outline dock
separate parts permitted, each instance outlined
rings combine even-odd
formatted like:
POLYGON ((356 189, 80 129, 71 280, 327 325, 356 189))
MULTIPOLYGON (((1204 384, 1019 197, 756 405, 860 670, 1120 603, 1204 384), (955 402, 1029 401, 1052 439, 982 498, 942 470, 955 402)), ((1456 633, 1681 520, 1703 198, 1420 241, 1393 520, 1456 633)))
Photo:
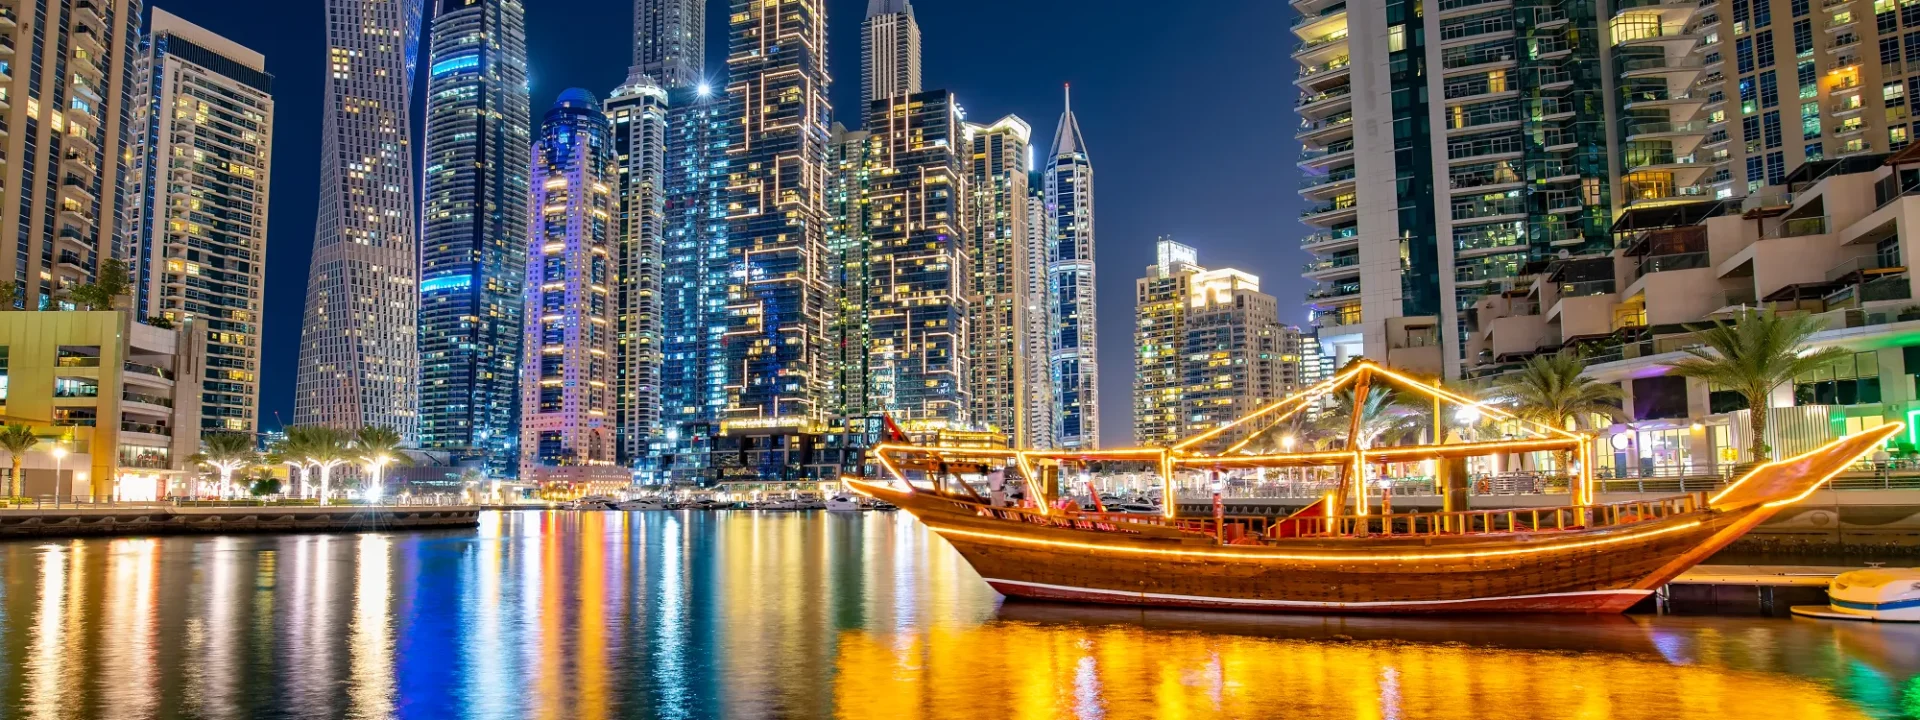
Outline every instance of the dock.
POLYGON ((103 503, 34 508, 0 509, 0 539, 127 535, 313 532, 352 532, 476 527, 480 508, 470 505, 376 505, 302 506, 259 505, 179 506, 167 504, 103 503))
POLYGON ((1648 612, 1668 612, 1676 614, 1753 615, 1786 618, 1792 605, 1823 605, 1827 603, 1826 589, 1834 576, 1858 567, 1817 566, 1700 565, 1684 573, 1634 610, 1648 612))

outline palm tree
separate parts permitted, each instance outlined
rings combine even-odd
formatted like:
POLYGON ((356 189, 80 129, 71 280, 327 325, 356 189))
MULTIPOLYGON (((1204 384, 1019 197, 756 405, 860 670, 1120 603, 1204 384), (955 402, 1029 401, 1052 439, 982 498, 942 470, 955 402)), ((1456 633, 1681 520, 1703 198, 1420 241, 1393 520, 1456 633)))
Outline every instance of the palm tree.
POLYGON ((1799 375, 1823 368, 1846 356, 1847 351, 1832 347, 1816 350, 1803 347, 1810 336, 1822 329, 1821 322, 1808 315, 1780 315, 1768 309, 1742 311, 1732 325, 1716 318, 1713 327, 1698 329, 1698 335, 1704 346, 1684 350, 1691 356, 1668 364, 1669 369, 1676 375, 1703 380, 1714 386, 1737 392, 1746 399, 1750 412, 1752 458, 1753 462, 1768 462, 1772 450, 1765 442, 1769 401, 1774 390, 1799 375))
POLYGON ((258 455, 254 447, 254 439, 250 434, 234 432, 215 432, 202 435, 203 451, 190 458, 192 462, 215 468, 220 474, 220 494, 223 499, 230 499, 238 493, 231 479, 234 472, 249 466, 257 461, 258 455))
POLYGON ((299 490, 302 495, 310 488, 308 473, 309 467, 307 462, 308 428, 301 426, 284 427, 284 439, 275 442, 269 449, 267 461, 273 464, 284 464, 289 466, 289 485, 291 485, 297 473, 300 484, 299 490))
POLYGON ((361 463, 368 471, 370 496, 376 498, 384 495, 383 472, 385 466, 396 461, 404 462, 407 457, 399 452, 403 441, 400 434, 390 427, 366 426, 358 431, 352 444, 361 463))
MULTIPOLYGON (((1618 404, 1625 398, 1619 385, 1595 381, 1582 375, 1587 366, 1583 352, 1563 350, 1554 355, 1536 355, 1517 371, 1499 378, 1492 393, 1510 406, 1512 413, 1522 419, 1564 430, 1580 430, 1591 416, 1599 415, 1614 419, 1626 419, 1618 404)), ((1556 451, 1561 472, 1570 472, 1572 450, 1556 451)))
POLYGON ((40 442, 31 427, 20 424, 9 424, 0 429, 0 447, 4 447, 11 455, 12 475, 12 484, 10 496, 19 497, 24 490, 22 475, 22 456, 40 442))
MULTIPOLYGON (((1382 442, 1396 443, 1418 433, 1426 425, 1422 421, 1424 411, 1402 403, 1399 393, 1384 385, 1375 385, 1370 388, 1362 408, 1359 441, 1362 448, 1371 448, 1382 442)), ((1355 392, 1351 389, 1333 393, 1334 407, 1308 426, 1307 433, 1315 444, 1327 448, 1344 448, 1350 428, 1350 420, 1354 412, 1355 392)))
POLYGON ((303 429, 306 436, 305 460, 320 471, 320 505, 326 505, 329 501, 331 470, 350 461, 353 434, 342 429, 326 426, 314 426, 303 429))

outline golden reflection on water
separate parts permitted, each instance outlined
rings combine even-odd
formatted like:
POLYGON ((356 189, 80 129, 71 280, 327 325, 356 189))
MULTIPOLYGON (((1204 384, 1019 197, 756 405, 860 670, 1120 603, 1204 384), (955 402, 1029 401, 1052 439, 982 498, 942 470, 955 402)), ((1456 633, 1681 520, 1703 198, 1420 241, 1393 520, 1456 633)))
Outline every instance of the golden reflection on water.
POLYGON ((479 530, 461 532, 92 540, 0 544, 0 718, 253 718, 682 718, 731 717, 966 718, 1621 718, 1920 718, 1920 629, 1778 620, 1656 618, 1443 620, 1266 617, 1002 603, 949 547, 902 514, 528 513, 487 516, 479 530))

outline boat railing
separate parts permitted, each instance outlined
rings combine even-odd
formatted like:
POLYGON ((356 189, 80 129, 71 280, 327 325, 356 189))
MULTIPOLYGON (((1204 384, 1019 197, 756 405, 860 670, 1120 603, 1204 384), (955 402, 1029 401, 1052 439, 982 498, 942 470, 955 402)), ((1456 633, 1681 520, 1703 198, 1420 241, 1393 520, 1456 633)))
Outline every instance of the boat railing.
POLYGON ((1415 535, 1465 535, 1593 529, 1633 524, 1694 512, 1707 507, 1705 492, 1666 498, 1628 501, 1587 506, 1572 506, 1407 513, 1286 518, 1272 524, 1276 535, 1284 537, 1349 537, 1415 535))

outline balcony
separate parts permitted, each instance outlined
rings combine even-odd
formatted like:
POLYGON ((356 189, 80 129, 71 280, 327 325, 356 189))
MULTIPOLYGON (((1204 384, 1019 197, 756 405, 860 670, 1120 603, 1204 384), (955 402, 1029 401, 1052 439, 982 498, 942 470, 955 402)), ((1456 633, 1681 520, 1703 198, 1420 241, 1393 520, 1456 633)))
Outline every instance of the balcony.
POLYGON ((1783 220, 1773 229, 1766 234, 1765 238, 1786 238, 1820 235, 1828 233, 1828 220, 1826 216, 1813 216, 1783 220))
POLYGON ((129 361, 125 365, 125 369, 129 373, 128 377, 145 377, 168 381, 173 380, 173 373, 169 370, 157 366, 129 361))
POLYGON ((1633 123, 1626 126, 1626 140, 1630 142, 1638 140, 1667 139, 1690 136, 1704 136, 1708 130, 1708 124, 1702 121, 1672 122, 1653 121, 1633 123))
POLYGON ((1305 63, 1317 60, 1327 51, 1345 48, 1349 36, 1345 27, 1322 36, 1302 41, 1293 52, 1293 57, 1298 61, 1305 63))
POLYGON ((1705 68, 1704 64, 1685 58, 1653 57, 1635 57, 1622 59, 1617 62, 1622 77, 1631 79, 1636 78, 1651 78, 1666 77, 1683 85, 1692 82, 1705 68))
POLYGON ((171 427, 163 424, 134 422, 123 420, 120 424, 120 429, 124 432, 138 433, 166 437, 172 437, 171 427))
POLYGON ((1341 2, 1312 14, 1304 13, 1291 26, 1292 31, 1304 39, 1318 36, 1333 28, 1336 22, 1344 26, 1346 18, 1347 2, 1341 2))
POLYGON ((1514 163, 1497 163, 1489 165, 1458 167, 1448 177, 1449 189, 1456 192, 1467 191, 1487 192, 1518 187, 1524 180, 1513 167, 1514 163))
POLYGON ((1441 0, 1438 5, 1442 18, 1451 15, 1458 11, 1474 10, 1481 11, 1512 6, 1511 0, 1441 0))
POLYGON ((1698 167, 1696 158, 1692 155, 1677 155, 1670 151, 1639 151, 1629 150, 1623 160, 1623 165, 1628 171, 1693 169, 1698 167))
POLYGON ((1296 108, 1306 119, 1328 115, 1351 107, 1351 85, 1339 85, 1319 92, 1309 94, 1303 93, 1298 102, 1296 108))
POLYGON ((1357 275, 1359 258, 1357 254, 1337 257, 1306 263, 1303 267, 1303 277, 1318 280, 1324 280, 1357 275))
POLYGON ((1305 143, 1324 144, 1334 140, 1351 136, 1352 112, 1348 111, 1314 121, 1303 121, 1295 138, 1305 143))
POLYGON ((1309 224, 1327 226, 1353 219, 1357 214, 1357 201, 1352 195, 1338 197, 1329 202, 1311 206, 1303 211, 1301 217, 1302 221, 1309 224))
POLYGON ((1355 183, 1355 170, 1351 167, 1345 167, 1323 176, 1308 175, 1302 178, 1299 192, 1305 198, 1317 200, 1344 193, 1352 193, 1355 183))
POLYGON ((1327 253, 1357 247, 1358 241, 1357 231, 1351 228, 1347 229, 1317 232, 1302 239, 1301 249, 1315 253, 1327 253))
POLYGON ((1350 55, 1339 55, 1325 62, 1310 65, 1302 64, 1296 76, 1295 84, 1305 90, 1312 90, 1334 80, 1345 78, 1350 72, 1350 55))
POLYGON ((1361 291, 1360 284, 1356 282, 1329 285, 1325 284, 1318 285, 1307 293, 1307 300, 1317 306, 1329 306, 1357 301, 1361 291))
POLYGON ((1349 140, 1342 140, 1320 149, 1309 149, 1301 151, 1301 159, 1297 162, 1297 166, 1307 170, 1321 170, 1343 162, 1351 162, 1353 151, 1353 142, 1349 140))

